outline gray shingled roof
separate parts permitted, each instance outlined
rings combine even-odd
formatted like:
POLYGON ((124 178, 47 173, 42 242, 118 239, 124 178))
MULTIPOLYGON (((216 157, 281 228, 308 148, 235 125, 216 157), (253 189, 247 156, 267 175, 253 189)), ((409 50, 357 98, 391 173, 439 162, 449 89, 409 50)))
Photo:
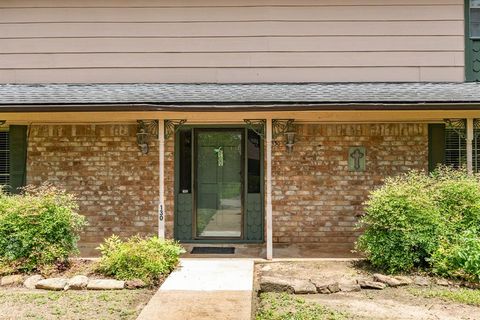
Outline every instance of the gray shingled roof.
POLYGON ((177 106, 201 106, 254 105, 258 106, 267 105, 291 105, 364 104, 480 104, 480 83, 317 83, 291 84, 274 83, 270 84, 37 84, 33 85, 21 84, 0 84, 0 110, 13 106, 27 105, 31 108, 36 105, 48 106, 73 105, 122 105, 177 106))

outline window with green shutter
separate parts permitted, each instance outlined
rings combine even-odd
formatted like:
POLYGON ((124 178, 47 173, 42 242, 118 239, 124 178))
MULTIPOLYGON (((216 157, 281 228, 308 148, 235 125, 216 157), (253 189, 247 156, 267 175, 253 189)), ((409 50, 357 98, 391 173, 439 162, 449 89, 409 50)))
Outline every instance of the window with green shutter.
MULTIPOLYGON (((467 154, 466 131, 465 122, 460 120, 453 124, 429 124, 429 171, 433 171, 438 165, 443 164, 454 168, 458 168, 466 166, 467 160, 467 154)), ((480 172, 480 126, 475 125, 474 130, 474 134, 472 143, 473 159, 473 170, 476 172, 480 172)))

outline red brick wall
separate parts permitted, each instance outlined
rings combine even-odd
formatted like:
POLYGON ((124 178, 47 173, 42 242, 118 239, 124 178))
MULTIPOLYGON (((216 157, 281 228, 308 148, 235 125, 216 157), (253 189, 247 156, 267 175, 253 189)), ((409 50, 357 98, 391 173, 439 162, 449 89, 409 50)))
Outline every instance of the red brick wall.
MULTIPOLYGON (((362 204, 370 190, 381 184, 384 178, 412 168, 426 169, 428 162, 428 141, 427 124, 370 124, 324 125, 305 124, 299 126, 293 153, 287 153, 282 142, 273 147, 273 203, 274 217, 273 234, 275 243, 319 243, 326 251, 350 250, 358 233, 354 229, 357 215, 362 213, 362 204), (347 154, 349 146, 366 146, 366 171, 357 173, 348 172, 347 154)), ((78 195, 80 212, 88 217, 89 225, 82 236, 80 244, 84 255, 95 253, 93 249, 106 237, 113 233, 126 237, 136 234, 153 235, 157 233, 158 181, 158 146, 155 140, 151 140, 149 155, 141 155, 136 144, 136 124, 91 124, 85 125, 34 125, 30 127, 27 175, 28 183, 39 183, 47 181, 63 187, 78 195)), ((173 238, 174 148, 174 141, 171 137, 165 144, 165 177, 166 189, 165 224, 167 237, 173 238)))
MULTIPOLYGON (((144 235, 156 235, 158 226, 157 222, 158 194, 158 145, 154 138, 150 144, 150 151, 146 156, 140 153, 136 143, 136 124, 91 124, 87 125, 32 125, 30 129, 28 153, 27 182, 37 184, 48 181, 78 195, 81 214, 87 216, 89 223, 81 237, 80 247, 83 255, 95 254, 94 248, 107 236, 115 234, 125 237, 137 234, 144 235)), ((166 218, 172 221, 172 216, 166 218)))
POLYGON ((362 203, 366 198, 370 190, 380 185, 385 177, 412 169, 426 170, 428 166, 428 130, 426 124, 354 124, 328 125, 307 124, 299 126, 293 153, 286 153, 283 143, 278 143, 273 151, 273 243, 311 243, 320 244, 326 251, 351 250, 358 233, 353 229, 357 220, 356 216, 362 213, 362 203), (366 146, 366 172, 349 172, 348 167, 348 149, 352 146, 366 146))

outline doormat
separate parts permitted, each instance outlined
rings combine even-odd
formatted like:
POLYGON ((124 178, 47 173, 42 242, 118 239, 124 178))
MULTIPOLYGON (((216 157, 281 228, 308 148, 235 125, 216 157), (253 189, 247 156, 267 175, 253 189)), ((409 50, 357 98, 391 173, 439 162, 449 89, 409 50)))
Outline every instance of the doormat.
POLYGON ((191 254, 234 254, 235 252, 235 248, 233 247, 193 247, 191 254))

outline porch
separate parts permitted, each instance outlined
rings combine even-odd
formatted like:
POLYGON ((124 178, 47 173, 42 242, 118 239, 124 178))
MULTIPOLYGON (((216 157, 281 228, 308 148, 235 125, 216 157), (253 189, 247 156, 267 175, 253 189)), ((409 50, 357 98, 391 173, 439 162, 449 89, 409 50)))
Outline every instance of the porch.
MULTIPOLYGON (((73 87, 75 93, 80 89, 79 104, 70 95, 68 104, 54 104, 56 100, 45 93, 50 89, 61 93, 58 87, 44 86, 44 101, 23 101, 16 96, 21 105, 2 100, 2 117, 8 126, 28 125, 24 176, 27 183, 55 183, 79 195, 80 211, 88 217, 90 224, 80 242, 84 256, 95 254, 94 248, 107 236, 113 233, 126 237, 136 234, 175 238, 190 247, 202 245, 215 246, 235 246, 238 256, 277 258, 307 257, 350 257, 358 232, 355 225, 369 191, 380 185, 384 178, 414 169, 425 170, 446 160, 446 153, 465 159, 470 170, 474 170, 477 162, 473 120, 480 118, 478 84, 437 84, 416 84, 396 86, 370 84, 371 93, 383 88, 385 92, 359 97, 358 88, 366 84, 348 85, 344 88, 357 88, 356 97, 346 96, 344 91, 322 98, 319 93, 333 86, 317 84, 309 87, 290 85, 291 96, 276 95, 270 98, 262 85, 255 86, 250 96, 225 98, 225 93, 218 93, 207 105, 203 90, 194 99, 176 102, 153 98, 144 92, 144 98, 163 102, 155 106, 143 100, 134 105, 112 96, 97 96, 85 86, 73 87), (445 119, 461 119, 456 138, 461 140, 455 150, 445 144, 445 119), (291 141, 286 133, 291 130, 296 133, 291 141), (258 103, 259 96, 272 99, 258 103), (362 156, 351 156, 356 149, 362 156)), ((235 87, 245 90, 241 85, 226 86, 229 95, 235 87)), ((225 85, 204 85, 222 91, 225 85)), ((166 85, 151 85, 158 90, 164 90, 166 85)), ((273 94, 279 85, 272 85, 273 94)))

